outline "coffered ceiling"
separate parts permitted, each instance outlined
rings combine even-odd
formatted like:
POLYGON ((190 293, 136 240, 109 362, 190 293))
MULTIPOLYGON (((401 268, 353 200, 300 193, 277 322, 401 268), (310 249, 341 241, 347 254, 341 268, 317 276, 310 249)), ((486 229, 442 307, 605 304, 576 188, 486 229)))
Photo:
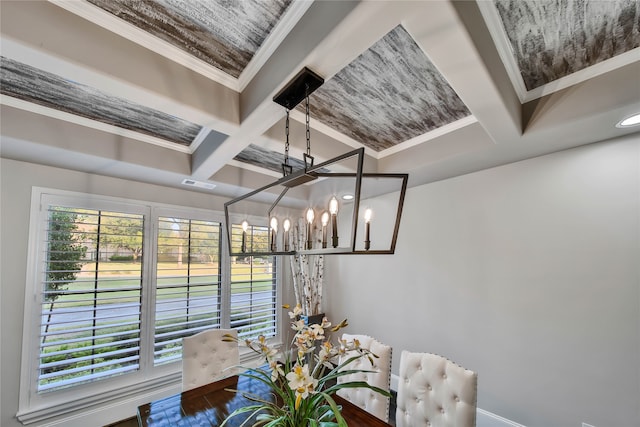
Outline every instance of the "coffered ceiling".
MULTIPOLYGON (((409 173, 412 186, 639 131, 615 127, 617 121, 640 110, 640 5, 636 0, 584 1, 580 0, 410 1, 350 2, 282 0, 167 0, 145 1, 115 0, 2 1, 1 3, 2 156, 5 157, 179 187, 185 178, 216 185, 214 189, 192 189, 232 196, 278 178, 284 151, 284 109, 271 99, 305 66, 322 76, 326 82, 310 96, 311 152, 320 162, 358 147, 365 147, 368 171, 409 173)), ((303 104, 291 111, 290 150, 294 170, 301 168, 306 145, 303 104)))

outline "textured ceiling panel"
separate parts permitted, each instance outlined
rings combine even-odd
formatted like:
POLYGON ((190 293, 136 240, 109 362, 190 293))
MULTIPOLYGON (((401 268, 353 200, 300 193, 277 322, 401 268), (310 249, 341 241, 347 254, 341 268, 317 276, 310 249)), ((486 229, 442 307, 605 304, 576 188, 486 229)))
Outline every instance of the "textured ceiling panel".
POLYGON ((640 46, 640 2, 636 0, 563 0, 547 1, 493 0, 502 20, 527 90, 533 89, 640 46))
MULTIPOLYGON (((402 26, 398 26, 329 80, 310 96, 311 117, 376 151, 380 151, 470 115, 469 111, 446 81, 402 26)), ((303 108, 302 102, 297 108, 303 108)))
POLYGON ((129 0, 88 0, 93 4, 179 48, 234 77, 238 77, 257 51, 290 4, 292 0, 244 0, 240 1, 224 0, 161 0, 151 1, 129 0))
POLYGON ((108 124, 180 144, 188 147, 201 130, 200 126, 148 107, 106 94, 90 87, 70 81, 56 75, 4 57, 0 57, 0 92, 6 95, 108 124))
MULTIPOLYGON (((282 173, 282 164, 284 160, 284 154, 262 148, 253 144, 251 144, 237 155, 233 159, 241 162, 267 169, 275 172, 282 173)), ((303 160, 290 157, 289 162, 293 169, 293 173, 303 169, 305 165, 303 160)), ((330 170, 321 168, 319 171, 327 172, 330 170)))

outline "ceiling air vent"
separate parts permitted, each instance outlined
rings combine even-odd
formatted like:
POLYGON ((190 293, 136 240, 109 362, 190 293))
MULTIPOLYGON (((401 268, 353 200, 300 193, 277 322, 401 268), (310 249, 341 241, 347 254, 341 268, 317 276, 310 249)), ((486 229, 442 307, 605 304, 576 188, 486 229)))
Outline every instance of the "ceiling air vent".
POLYGON ((206 189, 212 189, 216 187, 216 185, 211 183, 203 182, 190 179, 187 178, 182 181, 182 185, 192 186, 201 188, 206 189))

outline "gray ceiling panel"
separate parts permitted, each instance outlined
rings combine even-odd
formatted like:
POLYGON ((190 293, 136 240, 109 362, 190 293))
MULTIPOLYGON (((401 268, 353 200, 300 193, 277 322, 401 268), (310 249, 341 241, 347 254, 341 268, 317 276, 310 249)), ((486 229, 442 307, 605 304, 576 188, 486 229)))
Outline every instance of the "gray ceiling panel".
POLYGON ((640 3, 636 0, 611 0, 603 1, 571 0, 539 1, 505 0, 495 0, 495 4, 528 91, 631 50, 640 46, 640 3))
MULTIPOLYGON (((284 154, 263 148, 254 144, 250 144, 247 148, 234 157, 234 160, 260 167, 276 172, 281 173, 282 171, 282 164, 284 161, 284 154)), ((293 157, 289 157, 289 164, 292 166, 293 172, 303 170, 305 166, 304 161, 293 157)), ((329 169, 322 168, 317 171, 325 172, 329 172, 329 169)))
POLYGON ((138 132, 182 145, 189 146, 200 131, 201 126, 145 106, 107 94, 91 87, 74 82, 8 58, 0 57, 0 93, 13 97, 118 127, 138 132))
POLYGON ((155 1, 119 0, 88 0, 93 4, 122 19, 152 34, 236 78, 240 75, 290 4, 292 0, 271 0, 267 1, 255 0, 230 1, 192 0, 159 0, 155 1))
POLYGON ((376 151, 380 151, 470 115, 469 111, 443 77, 403 27, 398 26, 329 80, 310 97, 311 117, 376 151))

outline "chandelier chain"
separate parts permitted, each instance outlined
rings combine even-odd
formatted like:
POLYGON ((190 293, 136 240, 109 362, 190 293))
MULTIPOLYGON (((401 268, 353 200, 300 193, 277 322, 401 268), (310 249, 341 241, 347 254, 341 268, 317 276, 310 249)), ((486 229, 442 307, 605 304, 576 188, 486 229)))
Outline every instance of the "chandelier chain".
POLYGON ((309 95, 307 94, 305 99, 306 109, 305 117, 306 123, 306 133, 307 155, 311 156, 310 134, 310 118, 309 99, 309 95))
POLYGON ((284 164, 287 165, 289 164, 289 128, 289 110, 290 109, 286 108, 286 117, 285 132, 286 138, 285 147, 284 160, 284 164))

